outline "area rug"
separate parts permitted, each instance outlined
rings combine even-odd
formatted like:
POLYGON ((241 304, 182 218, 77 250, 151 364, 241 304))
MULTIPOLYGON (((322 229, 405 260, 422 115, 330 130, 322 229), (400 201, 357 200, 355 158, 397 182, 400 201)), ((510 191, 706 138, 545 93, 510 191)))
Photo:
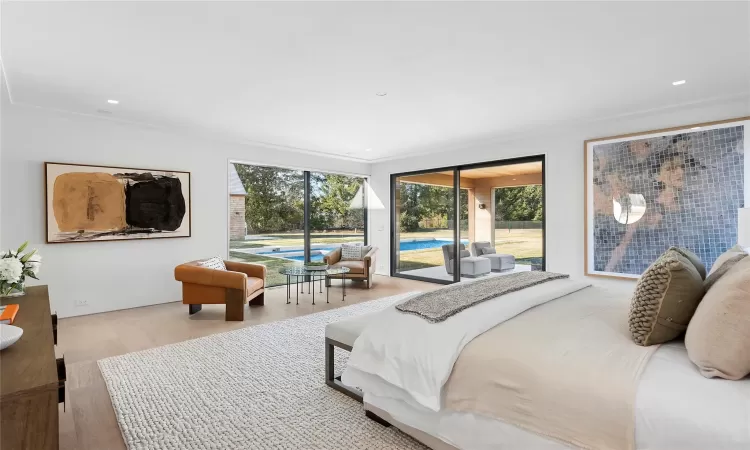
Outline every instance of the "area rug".
MULTIPOLYGON (((392 427, 386 428, 366 418, 361 404, 324 385, 324 330, 327 323, 383 309, 410 294, 395 296, 282 321, 264 324, 101 360, 98 364, 106 383, 124 440, 129 450, 268 449, 323 449, 327 450, 382 449, 426 449, 421 444, 392 427)), ((336 352, 337 371, 341 371, 347 356, 346 352, 336 352)))

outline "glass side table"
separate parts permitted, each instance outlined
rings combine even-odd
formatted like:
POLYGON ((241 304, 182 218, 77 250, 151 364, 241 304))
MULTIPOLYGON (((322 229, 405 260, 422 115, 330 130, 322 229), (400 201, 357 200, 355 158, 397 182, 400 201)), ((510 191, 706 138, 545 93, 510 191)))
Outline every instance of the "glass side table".
MULTIPOLYGON (((351 271, 346 267, 337 267, 317 270, 306 268, 303 266, 288 266, 280 269, 279 273, 286 276, 287 280, 287 304, 290 304, 291 295, 292 277, 295 278, 294 284, 296 293, 296 304, 299 304, 299 292, 304 293, 304 285, 306 281, 308 285, 308 293, 312 294, 313 305, 315 305, 315 282, 317 281, 320 285, 320 293, 323 294, 323 286, 324 282, 331 278, 340 278, 342 281, 342 301, 345 301, 346 291, 345 275, 351 271), (296 288, 299 284, 299 289, 296 288)), ((329 290, 326 286, 326 300, 329 304, 329 290)))

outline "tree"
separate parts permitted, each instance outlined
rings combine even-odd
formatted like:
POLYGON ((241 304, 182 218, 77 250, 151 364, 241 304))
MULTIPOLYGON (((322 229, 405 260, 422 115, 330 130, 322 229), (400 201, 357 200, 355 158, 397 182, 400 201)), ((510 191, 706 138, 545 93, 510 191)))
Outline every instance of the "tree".
POLYGON ((290 231, 301 229, 303 221, 303 190, 304 180, 302 174, 298 171, 270 167, 235 164, 235 168, 247 192, 246 199, 246 222, 251 233, 290 231))
POLYGON ((510 221, 539 221, 543 219, 542 185, 531 185, 530 186, 499 188, 495 191, 496 201, 496 216, 497 220, 510 221))

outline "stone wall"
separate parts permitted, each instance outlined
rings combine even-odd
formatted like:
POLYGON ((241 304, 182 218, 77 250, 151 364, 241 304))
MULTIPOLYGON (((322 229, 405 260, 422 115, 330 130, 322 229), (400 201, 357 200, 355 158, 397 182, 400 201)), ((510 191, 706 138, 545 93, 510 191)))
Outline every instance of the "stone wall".
POLYGON ((245 196, 237 195, 232 195, 230 198, 229 213, 230 217, 229 224, 229 228, 230 240, 242 240, 245 236, 245 196))

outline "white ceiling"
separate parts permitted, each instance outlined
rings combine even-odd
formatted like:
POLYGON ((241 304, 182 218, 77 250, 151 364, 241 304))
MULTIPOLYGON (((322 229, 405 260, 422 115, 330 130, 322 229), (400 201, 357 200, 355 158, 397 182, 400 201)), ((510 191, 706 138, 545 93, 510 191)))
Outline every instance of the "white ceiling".
POLYGON ((750 93, 750 15, 747 2, 615 2, 449 3, 445 2, 383 3, 96 2, 2 3, 2 60, 13 102, 95 115, 98 109, 112 110, 111 118, 196 131, 235 141, 252 141, 370 160, 376 160, 529 130, 535 126, 612 117, 683 104, 750 93), (674 88, 672 81, 686 79, 687 84, 674 88), (119 99, 120 105, 107 105, 107 99, 119 99))

